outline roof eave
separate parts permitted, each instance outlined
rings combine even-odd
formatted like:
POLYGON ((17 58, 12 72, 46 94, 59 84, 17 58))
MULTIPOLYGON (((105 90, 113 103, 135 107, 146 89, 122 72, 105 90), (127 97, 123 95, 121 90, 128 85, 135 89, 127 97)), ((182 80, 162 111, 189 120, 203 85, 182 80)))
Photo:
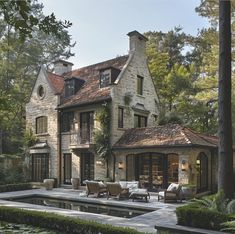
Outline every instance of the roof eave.
POLYGON ((108 101, 108 102, 112 100, 112 99, 111 97, 107 97, 109 98, 102 99, 95 101, 90 102, 78 103, 62 107, 58 106, 56 109, 60 110, 65 109, 71 109, 76 107, 80 107, 88 105, 98 104, 103 102, 108 101))

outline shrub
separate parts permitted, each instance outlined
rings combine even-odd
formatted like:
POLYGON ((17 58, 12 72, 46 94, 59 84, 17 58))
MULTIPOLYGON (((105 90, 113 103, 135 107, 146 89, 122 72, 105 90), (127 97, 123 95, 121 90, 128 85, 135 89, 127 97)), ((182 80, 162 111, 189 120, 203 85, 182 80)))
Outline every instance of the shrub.
POLYGON ((110 225, 97 223, 92 221, 88 221, 77 218, 67 217, 50 213, 36 211, 32 211, 15 208, 9 207, 0 206, 0 220, 17 223, 29 224, 33 226, 55 230, 59 232, 73 234, 82 234, 86 233, 93 234, 108 234, 112 233, 119 234, 142 234, 134 229, 119 227, 115 227, 110 225))
POLYGON ((194 204, 190 204, 185 206, 179 207, 176 208, 176 212, 178 223, 179 224, 181 225, 194 227, 207 229, 216 230, 220 230, 221 228, 221 223, 222 223, 233 220, 232 215, 223 213, 216 211, 198 207, 194 204))
POLYGON ((21 183, 17 184, 12 184, 0 185, 0 192, 9 192, 14 191, 25 190, 32 189, 32 185, 29 183, 21 183))

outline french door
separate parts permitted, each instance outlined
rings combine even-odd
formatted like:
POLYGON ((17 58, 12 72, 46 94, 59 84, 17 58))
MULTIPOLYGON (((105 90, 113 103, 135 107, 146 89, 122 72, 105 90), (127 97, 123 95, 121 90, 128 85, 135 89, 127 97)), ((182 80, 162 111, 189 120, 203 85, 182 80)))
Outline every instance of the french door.
POLYGON ((94 155, 92 153, 86 152, 87 153, 82 153, 81 156, 81 180, 83 184, 83 181, 88 180, 94 180, 94 155))
POLYGON ((92 137, 94 125, 94 112, 85 112, 80 114, 80 125, 81 139, 81 143, 83 144, 92 142, 92 137))
POLYGON ((49 155, 47 154, 32 154, 32 181, 37 182, 43 182, 43 180, 49 177, 49 155))

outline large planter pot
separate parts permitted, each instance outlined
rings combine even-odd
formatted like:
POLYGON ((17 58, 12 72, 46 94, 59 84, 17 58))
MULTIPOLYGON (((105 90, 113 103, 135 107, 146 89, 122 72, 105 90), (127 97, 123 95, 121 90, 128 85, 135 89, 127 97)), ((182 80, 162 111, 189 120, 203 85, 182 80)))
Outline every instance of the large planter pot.
POLYGON ((196 186, 182 186, 182 190, 183 196, 185 199, 191 199, 195 197, 196 191, 196 186))
POLYGON ((54 185, 54 179, 44 179, 43 181, 44 187, 45 185, 46 190, 52 190, 54 185))
POLYGON ((80 188, 79 187, 80 179, 78 178, 71 178, 72 188, 76 190, 80 188))

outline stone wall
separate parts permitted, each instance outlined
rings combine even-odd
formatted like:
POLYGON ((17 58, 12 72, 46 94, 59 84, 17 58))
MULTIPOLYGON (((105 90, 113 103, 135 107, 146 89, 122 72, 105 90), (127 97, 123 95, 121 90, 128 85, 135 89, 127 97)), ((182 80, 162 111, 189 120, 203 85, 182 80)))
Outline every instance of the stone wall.
POLYGON ((134 113, 144 115, 148 117, 147 122, 147 127, 156 126, 156 116, 159 114, 158 99, 154 86, 152 78, 151 78, 147 63, 147 58, 145 52, 145 41, 142 40, 138 41, 140 39, 131 37, 130 40, 130 47, 131 49, 129 59, 126 66, 120 74, 116 81, 116 85, 112 87, 111 91, 112 99, 112 135, 111 139, 112 145, 121 137, 125 130, 134 127, 134 113), (124 108, 124 128, 118 128, 118 107, 124 108), (137 95, 137 76, 143 77, 143 95, 137 95), (130 103, 125 103, 125 96, 130 96, 130 103), (141 110, 141 107, 137 112, 138 106, 144 107, 145 111, 141 110), (140 47, 137 43, 141 43, 140 47))
POLYGON ((26 105, 26 128, 32 128, 33 132, 37 137, 41 141, 47 141, 50 148, 49 169, 49 176, 52 178, 58 178, 58 171, 57 148, 58 144, 57 139, 57 112, 55 109, 59 101, 59 97, 54 94, 53 90, 48 81, 46 73, 43 68, 40 71, 31 95, 30 100, 26 105), (40 134, 36 134, 36 118, 41 116, 47 116, 48 120, 48 129, 47 133, 40 134), (43 97, 38 96, 38 87, 43 86, 45 93, 43 97))

